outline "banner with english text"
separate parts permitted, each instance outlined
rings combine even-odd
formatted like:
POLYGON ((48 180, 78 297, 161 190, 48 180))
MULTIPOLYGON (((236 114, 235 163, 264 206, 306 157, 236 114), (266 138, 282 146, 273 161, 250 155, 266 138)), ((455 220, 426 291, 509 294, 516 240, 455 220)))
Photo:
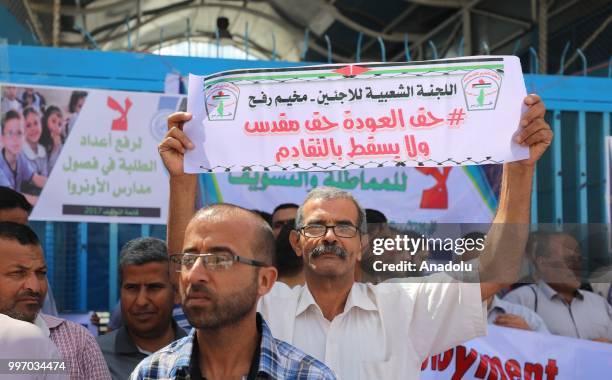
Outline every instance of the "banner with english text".
POLYGON ((205 77, 190 75, 187 110, 193 114, 193 119, 185 125, 185 131, 196 148, 186 154, 185 171, 195 173, 255 171, 312 171, 412 166, 421 167, 438 167, 502 163, 528 158, 528 149, 515 143, 513 139, 518 127, 526 91, 518 58, 509 56, 484 56, 408 63, 367 63, 274 69, 238 70, 219 73, 205 77))
POLYGON ((478 338, 427 359, 422 366, 421 380, 452 379, 497 379, 554 380, 599 379, 607 378, 612 371, 612 344, 601 343, 554 335, 550 335, 495 326, 488 326, 488 336, 478 338))

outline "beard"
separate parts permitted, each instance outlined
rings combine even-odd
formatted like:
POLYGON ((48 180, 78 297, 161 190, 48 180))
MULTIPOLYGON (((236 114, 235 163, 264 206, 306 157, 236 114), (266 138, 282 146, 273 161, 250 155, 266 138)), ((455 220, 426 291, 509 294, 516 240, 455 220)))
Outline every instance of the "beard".
POLYGON ((43 299, 41 294, 36 292, 26 291, 17 295, 16 300, 25 297, 29 297, 38 299, 38 303, 23 305, 22 310, 18 310, 16 301, 9 305, 4 306, 0 308, 0 313, 8 316, 15 319, 27 322, 33 323, 42 307, 43 299))
POLYGON ((185 299, 183 303, 183 309, 190 324, 197 329, 208 330, 215 330, 238 323, 242 320, 255 308, 257 300, 257 276, 255 280, 245 289, 221 296, 212 292, 207 286, 200 284, 193 284, 187 289, 185 299), (191 294, 196 293, 200 296, 204 296, 210 299, 210 304, 205 306, 195 305, 190 305, 189 300, 191 294))

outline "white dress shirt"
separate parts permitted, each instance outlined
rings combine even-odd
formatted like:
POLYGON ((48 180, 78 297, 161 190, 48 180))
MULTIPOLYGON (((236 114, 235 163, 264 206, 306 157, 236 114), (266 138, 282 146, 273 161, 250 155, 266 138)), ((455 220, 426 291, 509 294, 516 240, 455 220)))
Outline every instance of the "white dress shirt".
POLYGON ((325 319, 307 286, 289 287, 282 283, 277 282, 270 293, 261 299, 258 308, 268 322, 274 336, 291 344, 320 360, 334 370, 339 379, 419 379, 422 360, 471 339, 486 334, 486 309, 481 300, 480 284, 454 282, 444 273, 426 277, 421 283, 383 283, 378 285, 355 283, 348 296, 343 312, 330 321, 325 319))
POLYGON ((526 307, 521 305, 512 303, 501 299, 495 294, 488 311, 488 323, 493 324, 498 316, 505 314, 510 314, 517 315, 523 318, 532 331, 546 334, 550 334, 543 320, 538 314, 526 307))
POLYGON ((612 340, 612 306, 602 297, 589 291, 577 290, 576 294, 570 304, 566 303, 556 291, 543 281, 537 281, 539 283, 522 286, 510 292, 504 297, 506 301, 522 305, 536 312, 544 321, 547 327, 552 334, 584 339, 604 338, 612 340))

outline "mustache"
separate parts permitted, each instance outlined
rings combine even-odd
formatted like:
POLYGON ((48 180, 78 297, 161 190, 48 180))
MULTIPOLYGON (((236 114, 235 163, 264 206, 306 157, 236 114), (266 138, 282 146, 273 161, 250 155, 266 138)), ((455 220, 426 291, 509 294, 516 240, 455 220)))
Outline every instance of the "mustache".
POLYGON ((337 245, 319 245, 312 250, 309 255, 310 259, 316 258, 324 254, 333 254, 342 259, 345 259, 348 255, 347 251, 343 248, 337 245))
POLYGON ((43 298, 41 293, 28 290, 25 291, 18 294, 17 299, 28 298, 34 298, 40 303, 42 303, 43 298))
POLYGON ((199 283, 194 283, 196 284, 192 284, 187 288, 185 296, 188 299, 194 296, 194 292, 195 293, 199 296, 204 296, 209 298, 213 298, 216 296, 215 295, 208 287, 204 285, 199 283))

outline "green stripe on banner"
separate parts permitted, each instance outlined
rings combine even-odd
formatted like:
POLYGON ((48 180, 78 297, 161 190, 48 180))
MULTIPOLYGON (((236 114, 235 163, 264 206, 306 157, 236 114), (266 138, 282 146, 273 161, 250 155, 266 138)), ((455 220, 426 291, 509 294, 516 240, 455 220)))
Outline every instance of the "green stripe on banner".
POLYGON ((218 184, 215 173, 211 173, 209 174, 202 174, 198 176, 200 188, 202 192, 202 206, 205 206, 217 203, 223 203, 223 197, 218 184))
POLYGON ((478 166, 463 166, 462 168, 469 178, 477 190, 492 213, 495 213, 497 208, 497 201, 496 197, 491 188, 484 174, 482 169, 478 166))
MULTIPOLYGON (((435 68, 431 67, 425 68, 406 68, 386 70, 372 70, 360 75, 358 79, 365 79, 370 76, 376 75, 393 74, 439 72, 448 72, 464 70, 489 69, 493 70, 505 68, 503 64, 490 64, 488 65, 454 66, 455 67, 441 67, 435 68)), ((261 75, 237 77, 219 78, 205 83, 205 86, 208 87, 218 83, 250 80, 254 81, 263 80, 305 79, 310 78, 317 78, 342 77, 345 75, 331 71, 331 72, 300 74, 295 73, 289 74, 267 75, 261 75)))

